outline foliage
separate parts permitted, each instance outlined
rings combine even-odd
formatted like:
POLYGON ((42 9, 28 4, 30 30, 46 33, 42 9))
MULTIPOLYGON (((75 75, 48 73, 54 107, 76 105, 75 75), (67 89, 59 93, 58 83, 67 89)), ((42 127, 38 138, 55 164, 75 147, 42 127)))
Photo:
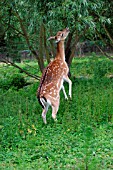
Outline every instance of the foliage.
POLYGON ((19 89, 23 87, 28 84, 26 80, 23 75, 17 72, 17 70, 12 69, 14 68, 6 67, 1 68, 3 67, 0 68, 2 71, 1 70, 2 75, 1 73, 0 84, 0 88, 5 89, 3 90, 7 90, 13 87, 18 90, 19 89), (15 74, 14 72, 15 70, 15 74))
MULTIPOLYGON (((51 117, 51 110, 50 108, 47 117, 48 124, 44 125, 42 121, 41 114, 42 110, 36 98, 36 92, 38 85, 37 81, 31 85, 17 91, 10 89, 6 91, 0 90, 0 127, 1 132, 0 135, 0 166, 2 170, 11 169, 39 169, 43 170, 48 169, 95 169, 102 170, 113 169, 113 141, 112 137, 113 121, 113 98, 112 100, 113 92, 113 80, 107 77, 113 70, 108 70, 105 77, 99 77, 95 79, 94 74, 95 63, 98 61, 105 62, 111 67, 113 63, 105 58, 100 57, 96 58, 91 56, 87 58, 78 58, 74 59, 71 68, 72 73, 73 91, 72 101, 64 101, 64 97, 61 90, 61 97, 60 106, 58 114, 58 122, 54 123, 51 117)), ((68 92, 68 85, 65 84, 66 91, 68 92)), ((14 69, 13 71, 9 73, 13 75, 14 69)), ((7 69, 11 70, 12 66, 7 69)))
MULTIPOLYGON (((6 1, 5 3, 1 1, 1 4, 4 8, 4 12, 3 10, 1 16, 3 16, 2 20, 2 24, 7 21, 10 25, 9 26, 12 24, 14 27, 9 28, 11 32, 9 32, 13 35, 14 34, 13 30, 14 28, 18 30, 20 27, 20 22, 19 24, 17 15, 15 16, 16 11, 18 10, 21 18, 24 19, 24 23, 26 26, 27 31, 31 36, 31 40, 35 39, 36 34, 35 34, 39 29, 40 25, 42 21, 47 25, 46 29, 47 29, 51 27, 54 33, 55 30, 55 32, 63 27, 69 26, 71 30, 76 31, 75 30, 79 31, 83 31, 83 29, 87 26, 85 25, 89 25, 89 34, 92 38, 95 33, 95 28, 97 28, 99 32, 101 28, 102 27, 101 23, 105 23, 109 26, 110 26, 112 18, 112 10, 110 10, 112 6, 112 2, 99 0, 93 1, 82 0, 77 2, 68 0, 62 1, 51 1, 45 2, 47 1, 40 2, 42 1, 38 1, 32 2, 31 0, 29 1, 20 1, 12 2, 6 1), (16 27, 15 22, 18 23, 16 27), (4 19, 8 19, 5 22, 4 19), (28 9, 30 10, 28 14, 28 9)), ((35 44, 32 40, 33 45, 36 47, 36 41, 35 44)), ((103 28, 101 31, 103 30, 102 35, 104 32, 103 28)))
POLYGON ((12 81, 11 79, 11 85, 12 85, 18 89, 21 88, 26 85, 26 82, 23 76, 20 75, 22 74, 14 74, 12 78, 11 76, 12 81))
MULTIPOLYGON (((17 58, 17 53, 22 50, 30 50, 36 58, 41 71, 43 71, 44 65, 43 57, 47 57, 47 61, 50 61, 49 54, 52 50, 50 45, 46 40, 50 35, 50 34, 54 35, 59 30, 63 28, 68 26, 70 29, 70 40, 67 46, 71 52, 71 54, 66 55, 67 58, 73 58, 72 53, 76 52, 75 51, 75 47, 77 43, 85 41, 90 40, 97 44, 101 44, 101 46, 106 46, 106 44, 113 46, 112 33, 113 35, 112 26, 113 18, 113 14, 112 10, 113 2, 108 0, 104 1, 102 0, 90 1, 86 0, 74 1, 69 0, 61 1, 62 0, 54 1, 38 1, 40 0, 35 1, 31 0, 27 1, 21 1, 23 0, 17 1, 18 0, 12 1, 7 0, 0 2, 1 14, 0 12, 1 24, 0 43, 7 48, 1 48, 1 51, 7 52, 9 56, 15 58, 15 53, 17 58), (39 53, 38 55, 37 50, 39 53)), ((68 64, 70 65, 72 60, 69 59, 70 63, 68 64)), ((18 58, 20 57, 18 54, 18 58)), ((68 59, 66 60, 68 63, 68 59)))
POLYGON ((23 76, 20 74, 14 74, 13 76, 7 75, 7 78, 2 78, 0 81, 0 88, 5 89, 3 90, 8 90, 10 88, 15 87, 16 90, 17 88, 17 90, 25 86, 26 84, 27 86, 27 83, 23 76))

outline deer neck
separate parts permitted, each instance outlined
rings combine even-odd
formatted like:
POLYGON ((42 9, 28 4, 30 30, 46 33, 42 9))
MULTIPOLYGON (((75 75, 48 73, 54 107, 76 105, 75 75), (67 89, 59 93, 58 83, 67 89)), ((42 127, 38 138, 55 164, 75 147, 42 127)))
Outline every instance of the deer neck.
POLYGON ((65 60, 65 54, 64 45, 64 41, 61 41, 57 43, 57 53, 56 57, 62 59, 64 62, 65 60))

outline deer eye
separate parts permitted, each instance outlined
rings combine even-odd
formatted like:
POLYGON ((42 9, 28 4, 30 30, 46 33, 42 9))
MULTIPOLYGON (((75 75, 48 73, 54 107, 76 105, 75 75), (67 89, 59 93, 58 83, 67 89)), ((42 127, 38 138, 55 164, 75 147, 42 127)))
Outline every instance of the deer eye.
POLYGON ((63 37, 63 34, 61 34, 61 37, 63 37))

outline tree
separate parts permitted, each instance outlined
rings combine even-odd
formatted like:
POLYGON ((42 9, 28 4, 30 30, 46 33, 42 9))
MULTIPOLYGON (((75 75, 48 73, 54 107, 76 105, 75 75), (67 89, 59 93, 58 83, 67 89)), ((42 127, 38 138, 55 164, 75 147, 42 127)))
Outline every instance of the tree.
POLYGON ((66 60, 69 66, 71 65, 72 59, 74 57, 75 53, 74 54, 76 45, 79 41, 90 40, 94 41, 94 43, 100 43, 104 45, 108 44, 110 41, 111 46, 113 41, 112 37, 113 33, 111 24, 113 20, 113 9, 113 2, 108 0, 105 1, 101 0, 95 0, 97 1, 92 0, 90 1, 86 0, 74 1, 66 0, 64 1, 59 1, 60 4, 53 2, 49 3, 49 14, 48 19, 49 17, 49 22, 47 23, 53 23, 53 24, 62 26, 62 22, 64 26, 64 27, 69 26, 71 31, 66 47, 66 60), (56 24, 55 18, 59 18, 61 19, 57 19, 57 23, 56 24), (104 38, 100 38, 100 37, 100 36, 104 38), (54 10, 53 8, 54 5, 54 10))
MULTIPOLYGON (((8 53, 12 43, 15 44, 15 42, 22 42, 24 48, 29 48, 36 58, 41 71, 43 71, 44 67, 44 55, 48 62, 50 62, 49 53, 54 53, 55 44, 46 41, 46 37, 48 37, 52 34, 53 36, 59 30, 65 27, 70 27, 70 33, 66 45, 66 60, 70 68, 72 60, 75 55, 76 46, 78 42, 82 42, 86 40, 90 40, 94 42, 100 49, 100 44, 104 46, 108 44, 113 46, 113 38, 112 40, 113 34, 112 26, 113 18, 113 2, 109 0, 90 0, 92 1, 84 0, 76 1, 68 0, 64 0, 52 1, 53 0, 46 1, 32 0, 26 1, 28 0, 11 1, 8 0, 0 2, 1 7, 0 19, 1 17, 1 24, 3 28, 3 36, 2 43, 4 40, 8 51, 8 53), (51 47, 53 48, 48 48, 48 46, 51 47)), ((22 47, 18 47, 18 50, 22 49, 22 47)))

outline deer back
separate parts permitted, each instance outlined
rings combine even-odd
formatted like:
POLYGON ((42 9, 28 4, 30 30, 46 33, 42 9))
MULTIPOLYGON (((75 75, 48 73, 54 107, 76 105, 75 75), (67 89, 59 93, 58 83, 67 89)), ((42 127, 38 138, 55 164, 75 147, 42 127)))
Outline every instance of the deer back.
POLYGON ((44 71, 41 79, 39 88, 38 89, 38 96, 40 96, 40 97, 44 95, 45 94, 50 93, 48 94, 53 94, 53 91, 55 95, 57 91, 59 92, 61 84, 63 77, 66 73, 67 76, 68 68, 67 64, 62 61, 62 60, 58 58, 59 59, 56 59, 49 64, 44 71))

